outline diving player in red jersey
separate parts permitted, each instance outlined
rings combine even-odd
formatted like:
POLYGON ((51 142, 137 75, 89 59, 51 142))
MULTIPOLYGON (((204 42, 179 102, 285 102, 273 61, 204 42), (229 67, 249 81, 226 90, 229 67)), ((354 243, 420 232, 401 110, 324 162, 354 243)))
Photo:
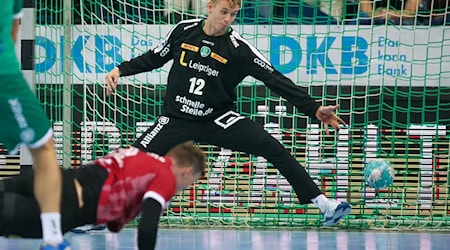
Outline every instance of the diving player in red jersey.
MULTIPOLYGON (((196 148, 191 141, 177 145, 164 156, 145 152, 133 147, 119 149, 102 158, 98 159, 86 166, 76 169, 63 170, 62 174, 63 182, 61 213, 62 223, 62 229, 64 233, 76 227, 88 224, 105 224, 110 231, 119 232, 125 224, 141 214, 138 229, 138 243, 139 249, 151 249, 155 248, 159 218, 170 200, 177 192, 186 188, 204 174, 205 168, 205 157, 201 149, 196 148)), ((33 172, 0 181, 0 235, 13 235, 28 238, 40 238, 42 233, 38 204, 33 193, 33 172)))
POLYGON ((154 152, 163 155, 172 147, 182 141, 191 140, 264 157, 269 162, 285 177, 292 186, 299 199, 301 204, 314 203, 323 214, 323 224, 329 226, 337 224, 341 218, 349 214, 351 209, 349 203, 329 199, 323 195, 306 171, 280 142, 269 134, 261 125, 235 111, 236 87, 245 77, 251 76, 259 80, 311 118, 321 120, 328 134, 328 125, 338 130, 340 123, 345 125, 344 121, 334 113, 338 106, 322 106, 308 95, 306 91, 295 84, 277 70, 272 65, 257 49, 230 27, 241 7, 241 0, 210 0, 207 6, 208 18, 182 21, 174 26, 159 46, 129 61, 123 62, 108 73, 105 78, 109 94, 117 87, 119 78, 153 70, 161 67, 172 59, 173 61, 167 80, 167 87, 161 115, 153 125, 132 145, 145 151, 154 152))

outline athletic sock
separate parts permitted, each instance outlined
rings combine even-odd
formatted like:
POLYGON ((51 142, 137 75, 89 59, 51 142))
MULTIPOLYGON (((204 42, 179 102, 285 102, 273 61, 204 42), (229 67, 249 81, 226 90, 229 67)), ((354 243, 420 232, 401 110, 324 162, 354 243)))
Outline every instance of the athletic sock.
POLYGON ((325 195, 321 194, 312 199, 311 200, 319 209, 322 213, 325 211, 326 206, 328 199, 325 195))
POLYGON ((43 241, 45 242, 57 244, 61 243, 63 240, 63 238, 61 230, 61 217, 60 213, 43 213, 41 214, 41 218, 43 237, 43 241))

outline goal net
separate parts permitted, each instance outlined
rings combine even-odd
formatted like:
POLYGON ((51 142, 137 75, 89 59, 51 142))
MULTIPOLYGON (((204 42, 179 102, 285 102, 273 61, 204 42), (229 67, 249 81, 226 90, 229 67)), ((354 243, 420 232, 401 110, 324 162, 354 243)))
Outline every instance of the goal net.
MULTIPOLYGON (((324 129, 255 79, 247 77, 237 89, 236 110, 260 123, 290 151, 316 181, 318 186, 328 197, 350 201, 353 213, 338 226, 350 228, 449 228, 450 106, 450 26, 445 26, 448 14, 446 5, 432 16, 422 5, 419 17, 411 24, 368 24, 351 1, 334 1, 329 5, 295 1, 245 0, 233 27, 269 59, 274 67, 286 75, 324 105, 340 104, 337 114, 350 125, 326 136, 324 129), (396 175, 393 185, 384 190, 373 190, 363 182, 363 168, 369 160, 382 157, 392 162, 396 175)), ((199 0, 166 0, 140 1, 136 0, 50 1, 36 0, 35 76, 36 90, 54 125, 60 161, 66 167, 77 167, 105 154, 118 147, 131 144, 160 114, 170 63, 155 71, 121 79, 117 92, 109 97, 105 95, 104 74, 124 60, 128 60, 154 47, 163 39, 175 22, 183 19, 201 17, 206 14, 206 3, 199 0)), ((300 205, 290 185, 265 158, 210 145, 200 145, 209 155, 207 176, 175 197, 162 219, 165 225, 189 225, 263 227, 319 227, 323 224, 320 212, 311 205, 300 205)))

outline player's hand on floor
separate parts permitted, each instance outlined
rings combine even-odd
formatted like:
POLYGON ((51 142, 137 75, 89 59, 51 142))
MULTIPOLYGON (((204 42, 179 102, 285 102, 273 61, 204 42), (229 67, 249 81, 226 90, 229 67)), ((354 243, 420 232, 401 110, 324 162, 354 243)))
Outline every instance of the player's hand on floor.
POLYGON ((120 75, 120 71, 119 70, 117 67, 114 67, 111 71, 106 74, 105 79, 107 86, 107 95, 109 95, 113 93, 117 86, 120 75))
POLYGON ((316 112, 316 117, 324 124, 326 132, 326 134, 329 134, 329 125, 331 125, 335 130, 339 130, 339 126, 340 124, 344 125, 348 125, 341 118, 333 112, 337 110, 339 106, 339 105, 331 105, 327 106, 320 106, 319 108, 316 112))

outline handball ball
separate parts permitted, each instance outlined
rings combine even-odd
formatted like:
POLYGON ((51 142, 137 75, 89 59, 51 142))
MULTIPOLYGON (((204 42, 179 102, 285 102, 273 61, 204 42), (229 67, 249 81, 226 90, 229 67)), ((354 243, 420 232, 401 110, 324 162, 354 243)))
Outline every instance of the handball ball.
POLYGON ((375 160, 371 160, 367 165, 364 170, 364 178, 366 182, 371 188, 378 189, 383 189, 387 187, 393 183, 394 175, 395 175, 394 170, 389 161, 381 159, 377 159, 375 160))

